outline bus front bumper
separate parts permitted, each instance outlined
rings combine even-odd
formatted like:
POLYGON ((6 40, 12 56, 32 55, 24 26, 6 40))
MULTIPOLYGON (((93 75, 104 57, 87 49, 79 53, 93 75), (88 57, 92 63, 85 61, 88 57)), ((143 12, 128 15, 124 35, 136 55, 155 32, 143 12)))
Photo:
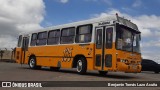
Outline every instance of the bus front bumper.
POLYGON ((141 71, 141 65, 139 64, 128 64, 128 65, 124 63, 119 63, 121 62, 117 63, 117 70, 120 71, 128 73, 140 73, 141 71))

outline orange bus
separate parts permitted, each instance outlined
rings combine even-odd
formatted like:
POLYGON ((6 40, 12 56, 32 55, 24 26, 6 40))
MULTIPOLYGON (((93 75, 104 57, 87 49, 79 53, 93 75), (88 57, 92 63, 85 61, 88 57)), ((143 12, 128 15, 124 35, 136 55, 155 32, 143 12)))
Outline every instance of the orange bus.
POLYGON ((138 29, 137 25, 128 20, 117 15, 110 15, 112 16, 107 16, 103 18, 98 18, 87 20, 72 23, 56 26, 46 28, 37 32, 26 34, 20 35, 18 40, 18 44, 16 48, 16 62, 23 64, 28 64, 31 69, 39 69, 42 67, 50 67, 51 70, 58 70, 61 68, 76 68, 79 74, 84 74, 88 70, 97 70, 100 74, 105 75, 109 71, 114 71, 114 72, 118 71, 130 73, 137 73, 141 72, 141 54, 140 47, 141 33, 138 29))

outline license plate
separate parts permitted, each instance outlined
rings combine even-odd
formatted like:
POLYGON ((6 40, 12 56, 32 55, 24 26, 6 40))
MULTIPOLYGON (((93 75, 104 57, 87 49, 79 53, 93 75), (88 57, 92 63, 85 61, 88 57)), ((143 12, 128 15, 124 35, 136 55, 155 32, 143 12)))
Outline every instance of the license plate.
POLYGON ((137 69, 137 66, 136 65, 132 65, 131 66, 133 69, 137 69))

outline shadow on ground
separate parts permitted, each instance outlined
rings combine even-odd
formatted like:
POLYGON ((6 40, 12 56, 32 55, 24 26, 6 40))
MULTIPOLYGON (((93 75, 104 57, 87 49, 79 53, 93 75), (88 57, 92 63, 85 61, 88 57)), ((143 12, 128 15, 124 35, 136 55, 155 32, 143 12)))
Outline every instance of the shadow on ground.
POLYGON ((156 73, 153 71, 143 71, 140 73, 151 74, 160 74, 160 73, 156 73))
MULTIPOLYGON (((128 75, 127 73, 125 76, 125 72, 123 75, 121 75, 117 73, 110 73, 110 72, 106 75, 105 76, 101 75, 96 71, 87 71, 87 73, 83 75, 80 76, 93 76, 98 77, 102 77, 106 78, 104 77, 116 79, 122 80, 126 79, 124 80, 134 80, 132 79, 137 78, 139 77, 128 75)), ((61 69, 58 71, 52 71, 48 68, 43 68, 39 70, 50 72, 64 73, 71 74, 75 74, 79 75, 76 71, 75 69, 61 69)), ((27 67, 19 67, 22 69, 27 69, 34 70, 27 67)))

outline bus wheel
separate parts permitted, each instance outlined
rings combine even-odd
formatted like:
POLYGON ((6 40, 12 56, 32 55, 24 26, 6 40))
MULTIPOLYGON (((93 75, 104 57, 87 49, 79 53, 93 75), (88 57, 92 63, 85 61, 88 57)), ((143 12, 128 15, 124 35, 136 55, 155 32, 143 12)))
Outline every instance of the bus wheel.
POLYGON ((50 70, 55 71, 59 71, 60 69, 60 67, 50 67, 50 70))
POLYGON ((40 69, 41 67, 42 66, 38 66, 36 65, 36 61, 35 57, 31 57, 29 61, 29 67, 32 69, 40 69))
POLYGON ((103 76, 104 76, 109 72, 107 71, 99 71, 99 74, 103 76))
POLYGON ((78 59, 77 64, 77 72, 80 74, 85 74, 87 69, 87 63, 85 58, 83 57, 82 57, 78 59))

